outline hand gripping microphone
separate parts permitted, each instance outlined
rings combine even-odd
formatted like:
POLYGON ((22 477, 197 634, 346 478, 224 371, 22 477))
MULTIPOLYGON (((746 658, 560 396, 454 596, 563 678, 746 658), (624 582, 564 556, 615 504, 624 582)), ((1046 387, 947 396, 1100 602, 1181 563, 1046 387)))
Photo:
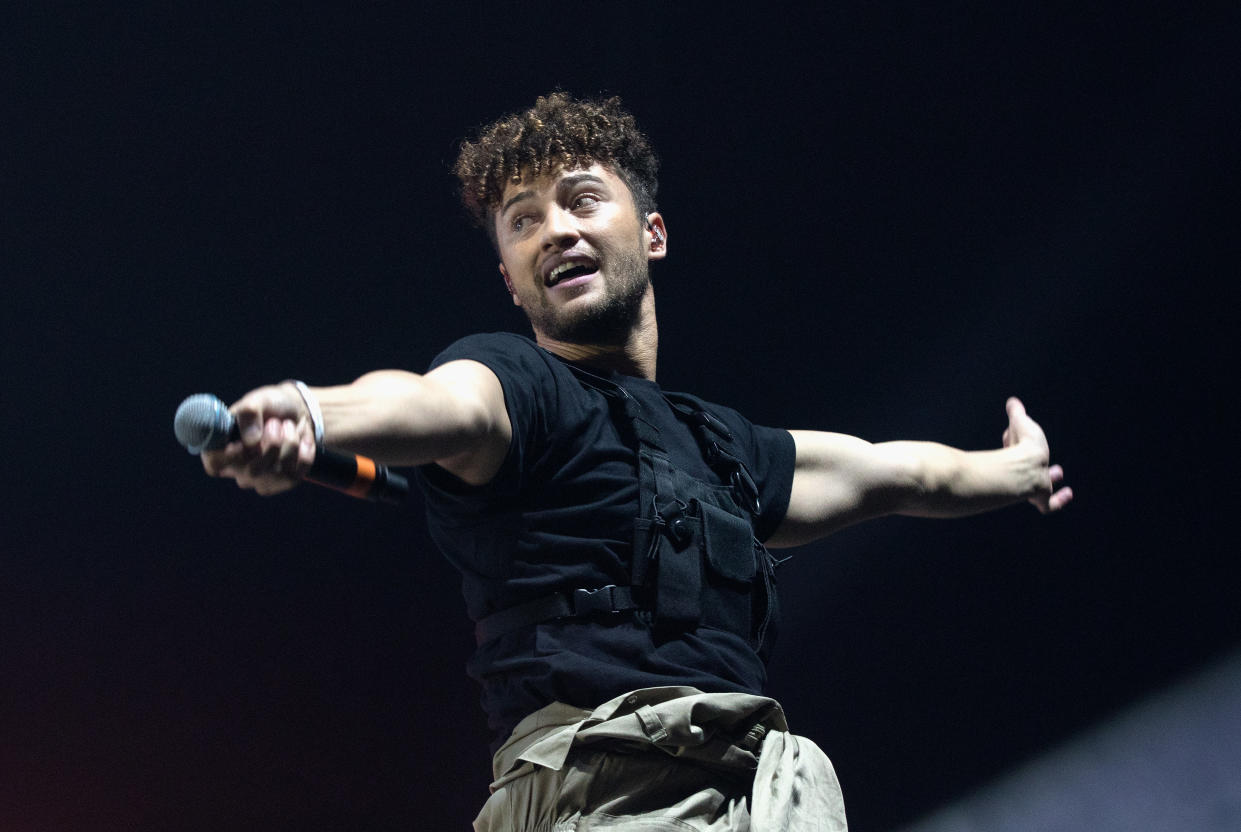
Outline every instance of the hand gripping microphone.
MULTIPOLYGON (((337 451, 319 446, 315 458, 304 479, 356 497, 394 504, 400 504, 409 492, 408 480, 366 457, 337 451)), ((174 419, 174 431, 178 440, 191 454, 198 455, 203 451, 219 449, 240 438, 239 427, 223 401, 210 394, 195 394, 185 399, 177 409, 174 419)))

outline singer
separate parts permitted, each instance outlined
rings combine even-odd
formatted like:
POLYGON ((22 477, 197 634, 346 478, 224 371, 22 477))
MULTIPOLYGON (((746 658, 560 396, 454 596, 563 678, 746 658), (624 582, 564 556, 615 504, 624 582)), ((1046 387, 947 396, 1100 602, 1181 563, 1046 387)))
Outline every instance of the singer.
POLYGON ((539 98, 532 109, 497 121, 463 144, 455 167, 465 204, 492 240, 506 292, 528 317, 534 340, 511 334, 473 334, 446 348, 423 375, 394 369, 370 373, 345 386, 311 387, 292 382, 257 388, 232 405, 240 438, 202 456, 205 470, 265 495, 290 490, 311 468, 319 442, 390 465, 416 467, 433 539, 459 570, 479 646, 468 666, 496 737, 492 792, 475 821, 476 830, 644 829, 776 830, 845 829, 843 801, 832 766, 813 742, 790 733, 778 703, 763 696, 765 664, 779 624, 777 549, 814 541, 855 522, 890 514, 954 518, 1027 500, 1042 512, 1056 512, 1072 499, 1042 431, 1017 398, 1009 398, 1001 448, 972 453, 929 442, 870 442, 837 433, 756 426, 731 409, 657 386, 658 327, 649 266, 667 256, 670 232, 655 204, 657 157, 619 100, 589 101, 558 93, 539 98))

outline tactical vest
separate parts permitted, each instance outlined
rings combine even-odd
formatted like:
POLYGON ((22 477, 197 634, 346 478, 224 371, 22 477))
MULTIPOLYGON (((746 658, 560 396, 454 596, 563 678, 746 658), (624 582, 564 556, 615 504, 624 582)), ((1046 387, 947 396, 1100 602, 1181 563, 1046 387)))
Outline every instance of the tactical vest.
POLYGON ((689 424, 705 461, 727 485, 707 484, 674 466, 656 425, 645 417, 640 404, 623 386, 571 364, 566 364, 583 385, 606 396, 612 420, 626 443, 635 450, 639 482, 639 515, 635 518, 629 586, 590 587, 558 592, 496 612, 476 622, 476 639, 479 645, 512 631, 544 621, 631 614, 648 621, 658 639, 703 626, 730 632, 744 638, 765 662, 774 643, 779 617, 774 570, 782 561, 773 557, 753 533, 760 510, 758 489, 731 431, 690 395, 661 394, 678 418, 689 424))

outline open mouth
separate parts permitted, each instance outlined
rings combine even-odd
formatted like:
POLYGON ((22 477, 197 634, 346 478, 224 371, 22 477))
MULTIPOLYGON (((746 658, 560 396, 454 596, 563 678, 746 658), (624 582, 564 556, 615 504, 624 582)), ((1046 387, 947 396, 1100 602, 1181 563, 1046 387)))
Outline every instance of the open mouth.
POLYGON ((563 283, 594 273, 598 268, 596 264, 592 262, 575 260, 564 262, 558 265, 549 272, 545 280, 545 284, 550 287, 563 283))

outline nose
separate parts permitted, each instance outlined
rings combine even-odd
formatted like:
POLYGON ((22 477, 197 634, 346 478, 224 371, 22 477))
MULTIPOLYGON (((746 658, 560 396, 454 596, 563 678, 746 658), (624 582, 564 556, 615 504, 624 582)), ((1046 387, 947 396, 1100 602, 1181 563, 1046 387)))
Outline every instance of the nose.
POLYGON ((543 233, 542 246, 545 250, 553 248, 564 249, 571 248, 580 236, 577 230, 575 221, 571 213, 558 206, 553 206, 548 211, 544 219, 542 229, 543 233))

